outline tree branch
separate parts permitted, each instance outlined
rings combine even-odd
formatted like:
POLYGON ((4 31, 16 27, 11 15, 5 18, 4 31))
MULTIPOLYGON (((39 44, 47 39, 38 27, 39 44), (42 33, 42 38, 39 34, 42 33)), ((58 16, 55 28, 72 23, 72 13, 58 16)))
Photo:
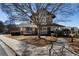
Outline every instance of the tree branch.
POLYGON ((21 8, 17 5, 19 4, 12 4, 22 12, 25 14, 31 19, 31 17, 26 13, 28 12, 26 12, 21 8))
POLYGON ((55 13, 58 9, 59 11, 59 8, 64 4, 61 3, 59 4, 52 9, 51 14, 52 12, 55 13))

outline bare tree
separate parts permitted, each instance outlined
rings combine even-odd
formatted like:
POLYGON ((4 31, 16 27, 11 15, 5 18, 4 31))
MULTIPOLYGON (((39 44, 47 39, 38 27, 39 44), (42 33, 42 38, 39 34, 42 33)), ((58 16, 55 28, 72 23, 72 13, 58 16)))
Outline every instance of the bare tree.
POLYGON ((13 19, 14 17, 13 21, 14 19, 19 20, 28 20, 26 19, 32 20, 32 22, 36 24, 38 28, 38 36, 40 39, 40 29, 41 25, 45 24, 49 24, 52 23, 52 19, 56 18, 58 17, 54 17, 58 14, 60 14, 64 15, 62 14, 67 15, 71 15, 69 14, 73 13, 73 9, 68 5, 72 5, 71 4, 67 4, 57 3, 48 4, 50 3, 46 4, 48 3, 35 3, 37 4, 33 3, 32 4, 28 3, 24 4, 26 3, 17 3, 11 4, 5 3, 7 4, 0 4, 2 11, 6 12, 9 16, 10 19, 13 15, 14 16, 13 19), (66 8, 67 7, 69 8, 66 8))
POLYGON ((35 23, 37 25, 38 29, 38 36, 40 39, 40 33, 41 25, 45 25, 53 23, 52 22, 52 20, 50 19, 55 18, 55 15, 53 15, 46 10, 44 9, 40 9, 42 10, 38 10, 35 14, 34 12, 32 16, 33 23, 35 23))

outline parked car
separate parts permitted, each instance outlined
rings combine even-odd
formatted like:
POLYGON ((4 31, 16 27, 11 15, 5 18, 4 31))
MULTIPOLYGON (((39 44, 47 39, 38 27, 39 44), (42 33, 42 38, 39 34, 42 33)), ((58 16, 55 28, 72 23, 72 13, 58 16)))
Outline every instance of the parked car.
POLYGON ((70 33, 71 33, 69 29, 63 29, 61 30, 57 30, 54 32, 54 36, 59 37, 70 37, 70 33))

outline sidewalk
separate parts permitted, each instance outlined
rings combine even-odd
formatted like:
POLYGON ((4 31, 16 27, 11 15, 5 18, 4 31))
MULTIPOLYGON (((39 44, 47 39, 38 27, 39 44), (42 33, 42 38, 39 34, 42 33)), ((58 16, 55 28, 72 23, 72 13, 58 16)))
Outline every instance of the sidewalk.
MULTIPOLYGON (((2 35, 0 35, 0 40, 1 40, 5 43, 10 47, 12 48, 10 49, 13 49, 18 55, 22 55, 23 52, 26 47, 25 43, 21 41, 17 41, 17 40, 6 37, 2 35)), ((4 47, 4 49, 5 49, 5 48, 4 47)))
POLYGON ((0 56, 7 56, 7 54, 3 48, 2 48, 0 44, 0 56))

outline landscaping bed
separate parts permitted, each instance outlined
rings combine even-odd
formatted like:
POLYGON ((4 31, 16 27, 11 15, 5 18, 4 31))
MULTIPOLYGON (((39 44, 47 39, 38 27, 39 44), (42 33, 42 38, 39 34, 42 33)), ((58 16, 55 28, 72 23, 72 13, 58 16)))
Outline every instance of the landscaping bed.
POLYGON ((32 44, 38 46, 43 46, 47 45, 51 43, 51 41, 56 41, 57 40, 56 37, 50 36, 41 36, 41 38, 38 38, 38 36, 22 36, 24 35, 17 36, 5 35, 7 37, 18 40, 23 41, 29 44, 32 44))
POLYGON ((76 38, 73 42, 69 42, 70 47, 77 53, 79 53, 79 40, 76 40, 76 38))
POLYGON ((43 37, 41 38, 36 37, 28 39, 26 38, 20 41, 23 41, 30 44, 38 46, 43 46, 47 45, 51 43, 51 41, 56 41, 56 38, 52 37, 43 37))
POLYGON ((42 38, 39 39, 35 38, 36 39, 32 38, 34 39, 23 39, 22 41, 26 42, 26 43, 38 46, 42 46, 46 45, 50 43, 51 42, 42 38))

